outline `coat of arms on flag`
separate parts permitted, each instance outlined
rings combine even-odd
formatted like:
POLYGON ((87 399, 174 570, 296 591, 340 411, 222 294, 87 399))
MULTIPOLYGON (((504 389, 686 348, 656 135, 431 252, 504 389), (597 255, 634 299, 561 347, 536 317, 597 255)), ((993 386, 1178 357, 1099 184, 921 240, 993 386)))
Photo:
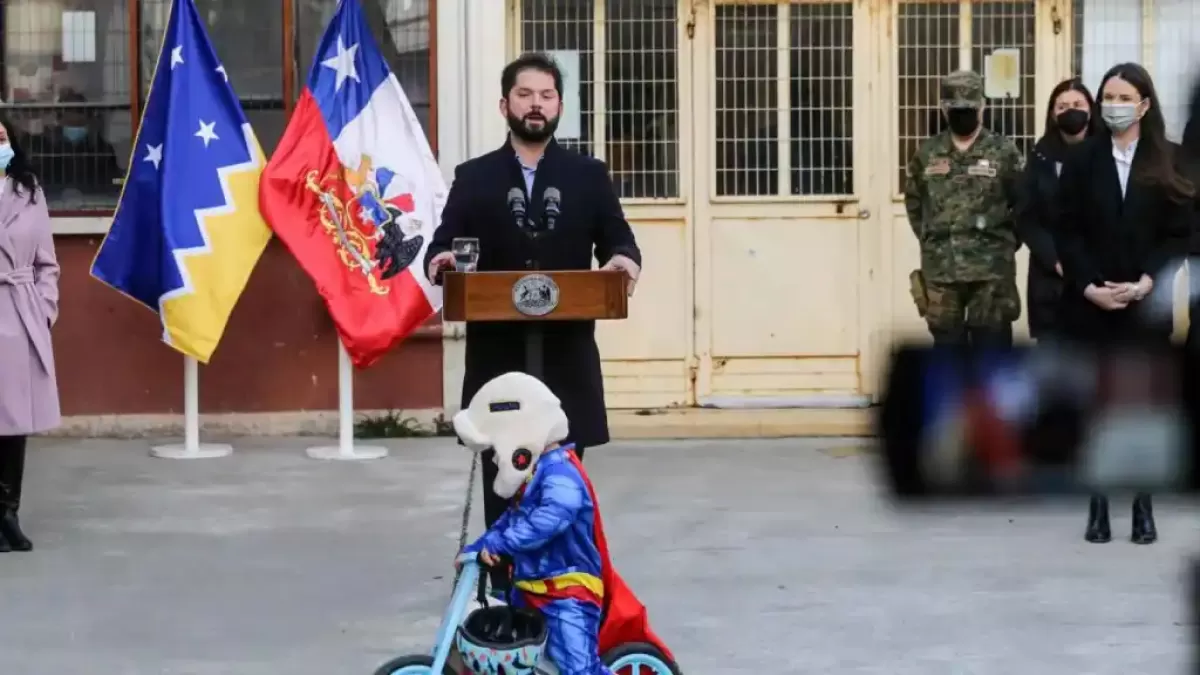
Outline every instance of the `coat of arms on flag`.
POLYGON ((416 214, 412 186, 402 177, 385 167, 375 167, 370 155, 363 155, 358 168, 332 172, 322 176, 319 170, 309 170, 305 186, 319 197, 321 225, 336 248, 340 259, 347 268, 364 276, 372 293, 385 296, 390 289, 381 283, 409 267, 419 256, 425 242, 423 232, 425 225, 416 214))

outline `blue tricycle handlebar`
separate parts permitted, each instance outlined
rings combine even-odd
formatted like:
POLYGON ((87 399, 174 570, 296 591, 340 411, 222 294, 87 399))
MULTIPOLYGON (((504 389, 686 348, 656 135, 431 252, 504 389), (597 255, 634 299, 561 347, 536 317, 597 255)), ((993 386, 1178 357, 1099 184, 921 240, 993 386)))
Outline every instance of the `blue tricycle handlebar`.
POLYGON ((461 567, 461 572, 453 593, 450 605, 439 629, 433 651, 434 662, 431 673, 441 673, 448 658, 458 629, 464 620, 469 602, 479 581, 480 565, 477 553, 464 553, 456 557, 455 563, 461 567))

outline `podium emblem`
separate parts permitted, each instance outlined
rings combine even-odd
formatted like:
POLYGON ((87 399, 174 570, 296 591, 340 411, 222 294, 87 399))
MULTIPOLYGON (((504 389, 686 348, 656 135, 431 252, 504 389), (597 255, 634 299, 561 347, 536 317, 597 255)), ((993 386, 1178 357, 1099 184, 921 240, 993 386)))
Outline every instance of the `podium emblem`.
POLYGON ((512 287, 512 299, 514 307, 521 313, 528 316, 543 316, 550 313, 559 305, 559 288, 553 279, 546 275, 540 274, 529 274, 520 278, 512 287))

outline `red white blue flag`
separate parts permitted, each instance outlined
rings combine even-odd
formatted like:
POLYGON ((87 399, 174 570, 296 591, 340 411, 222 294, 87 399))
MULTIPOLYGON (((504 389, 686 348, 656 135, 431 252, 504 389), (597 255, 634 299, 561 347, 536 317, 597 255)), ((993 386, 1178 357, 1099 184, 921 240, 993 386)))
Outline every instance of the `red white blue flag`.
POLYGON ((260 209, 271 227, 315 283, 330 312, 345 347, 357 367, 367 367, 441 309, 441 290, 428 282, 422 269, 423 254, 441 217, 447 189, 425 135, 397 78, 390 70, 369 29, 358 0, 341 0, 320 42, 308 80, 282 138, 266 168, 260 184, 260 209))

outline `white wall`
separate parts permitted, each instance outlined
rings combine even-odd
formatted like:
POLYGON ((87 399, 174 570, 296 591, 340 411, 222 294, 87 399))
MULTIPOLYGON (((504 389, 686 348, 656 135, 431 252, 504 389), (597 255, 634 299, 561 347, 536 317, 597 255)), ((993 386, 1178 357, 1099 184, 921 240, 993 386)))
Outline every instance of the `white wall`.
MULTIPOLYGON (((448 182, 452 180, 454 167, 470 158, 483 154, 499 146, 505 137, 505 123, 498 111, 500 73, 507 56, 507 3, 503 0, 437 0, 438 100, 439 163, 448 182)), ((462 383, 465 340, 460 339, 461 325, 447 325, 447 337, 443 341, 443 379, 444 407, 449 413, 458 409, 462 383)))
POLYGON ((1112 66, 1120 62, 1133 61, 1147 66, 1153 76, 1167 124, 1168 136, 1177 141, 1186 121, 1185 103, 1190 93, 1194 78, 1200 74, 1200 3, 1195 0, 1154 0, 1149 24, 1144 24, 1142 2, 1138 0, 1083 0, 1083 35, 1082 74, 1084 82, 1097 95, 1101 77, 1112 66), (1143 48, 1148 44, 1153 45, 1149 50, 1143 48))

